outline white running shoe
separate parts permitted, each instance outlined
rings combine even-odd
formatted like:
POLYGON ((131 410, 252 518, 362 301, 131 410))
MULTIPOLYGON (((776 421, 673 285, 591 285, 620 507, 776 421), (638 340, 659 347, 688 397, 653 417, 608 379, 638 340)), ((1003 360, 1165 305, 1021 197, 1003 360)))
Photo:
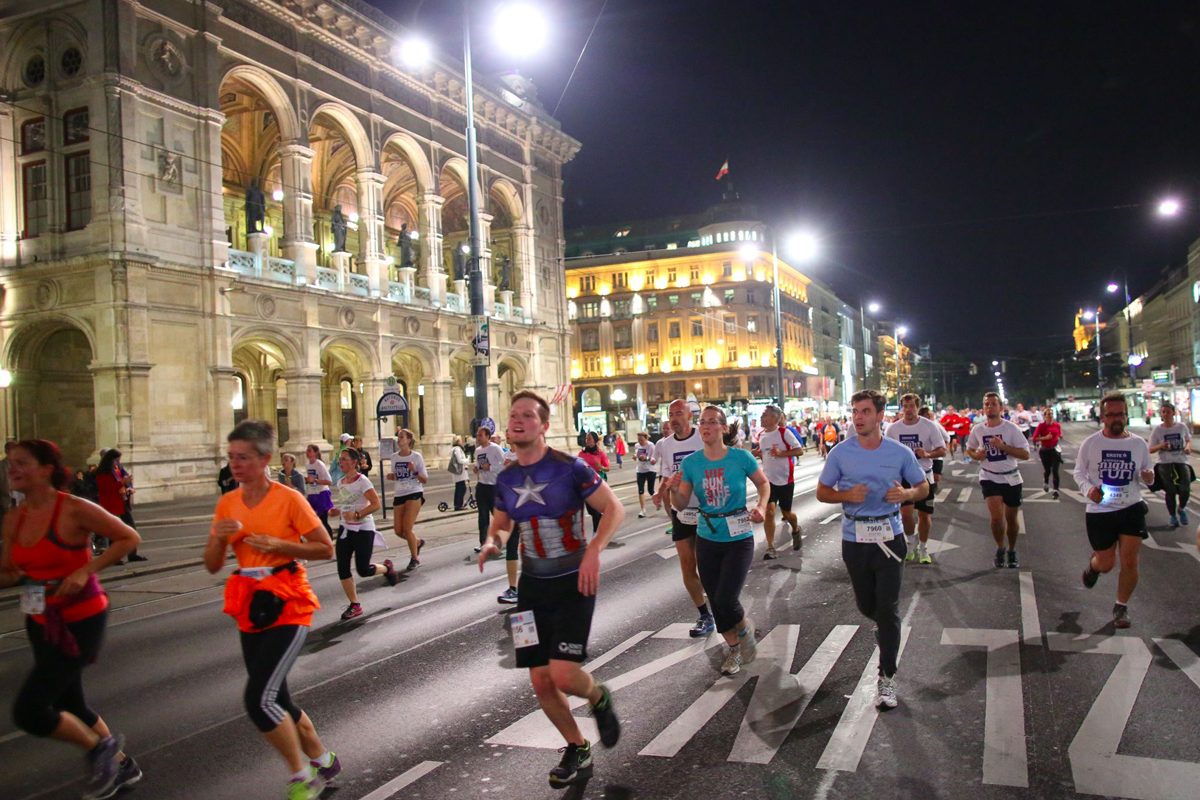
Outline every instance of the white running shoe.
POLYGON ((880 676, 877 682, 877 694, 875 702, 875 706, 880 709, 892 709, 896 708, 898 704, 897 689, 897 683, 895 677, 886 677, 880 676))
POLYGON ((740 645, 729 647, 726 657, 721 666, 721 672, 723 675, 730 676, 737 674, 741 669, 742 661, 740 650, 740 645))

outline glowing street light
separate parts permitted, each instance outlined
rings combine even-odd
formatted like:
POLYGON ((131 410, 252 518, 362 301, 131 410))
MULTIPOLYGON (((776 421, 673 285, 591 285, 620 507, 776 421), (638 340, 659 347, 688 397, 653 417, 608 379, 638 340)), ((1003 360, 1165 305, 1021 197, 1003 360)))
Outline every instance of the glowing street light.
POLYGON ((740 259, 748 264, 754 262, 757 258, 759 250, 756 245, 749 243, 743 243, 738 249, 738 255, 740 259))
POLYGON ((820 242, 817 236, 809 231, 801 231, 789 235, 785 242, 785 249, 790 258, 800 263, 807 263, 816 259, 820 252, 820 242))
POLYGON ((881 304, 877 302, 872 301, 866 305, 866 309, 869 313, 873 314, 877 314, 881 309, 881 304))
POLYGON ((429 41, 419 36, 411 36, 398 44, 393 51, 394 56, 404 66, 410 69, 422 68, 432 60, 433 52, 429 41))
POLYGON ((1109 282, 1106 287, 1106 291, 1110 294, 1114 294, 1119 291, 1121 287, 1117 283, 1113 282, 1109 282))
POLYGON ((1177 198, 1169 197, 1161 200, 1157 205, 1156 211, 1159 216, 1170 218, 1177 216, 1183 207, 1181 203, 1177 198))
POLYGON ((494 20, 494 33, 496 41, 512 56, 523 56, 538 51, 543 48, 548 37, 548 25, 545 16, 532 4, 520 2, 503 3, 497 10, 494 20))

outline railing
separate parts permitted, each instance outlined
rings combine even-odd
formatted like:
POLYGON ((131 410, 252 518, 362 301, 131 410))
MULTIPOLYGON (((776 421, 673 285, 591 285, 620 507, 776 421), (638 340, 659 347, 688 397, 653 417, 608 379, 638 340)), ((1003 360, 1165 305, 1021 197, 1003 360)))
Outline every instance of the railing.
MULTIPOLYGON (((304 276, 299 274, 296 263, 289 259, 260 255, 250 252, 229 249, 225 267, 241 275, 294 286, 304 284, 304 276)), ((361 297, 370 297, 370 281, 367 275, 356 273, 342 273, 336 269, 317 267, 315 287, 329 292, 349 294, 361 297)), ((432 308, 436 307, 429 288, 388 280, 384 299, 399 303, 432 308)), ((522 307, 495 301, 491 315, 497 319, 521 323, 525 321, 526 311, 522 307)), ((441 307, 452 313, 469 314, 468 298, 463 294, 448 292, 441 307)))
POLYGON ((321 267, 317 267, 317 287, 335 292, 340 289, 339 273, 335 270, 321 267))
POLYGON ((355 273, 349 273, 349 289, 351 293, 363 296, 369 296, 370 285, 368 276, 355 273))

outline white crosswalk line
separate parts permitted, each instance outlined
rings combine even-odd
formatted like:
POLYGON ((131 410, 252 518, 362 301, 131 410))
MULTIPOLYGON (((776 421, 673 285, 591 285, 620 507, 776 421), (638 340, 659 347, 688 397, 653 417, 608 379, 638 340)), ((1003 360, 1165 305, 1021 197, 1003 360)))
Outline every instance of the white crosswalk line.
POLYGON ((968 502, 973 492, 973 487, 966 487, 961 490, 957 499, 957 503, 964 503, 968 502))
POLYGON ((445 762, 431 761, 424 761, 365 796, 360 800, 388 800, 401 789, 405 788, 431 772, 441 766, 445 762))

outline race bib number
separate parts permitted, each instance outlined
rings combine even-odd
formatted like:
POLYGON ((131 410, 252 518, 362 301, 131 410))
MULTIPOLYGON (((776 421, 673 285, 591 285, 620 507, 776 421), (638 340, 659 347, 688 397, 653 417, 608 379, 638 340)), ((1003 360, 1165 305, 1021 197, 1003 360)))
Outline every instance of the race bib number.
POLYGON ((1101 485, 1102 497, 1100 505, 1105 506, 1114 506, 1121 507, 1129 505, 1132 501, 1132 492, 1130 486, 1119 486, 1101 485))
POLYGON ((528 610, 523 612, 512 614, 510 618, 514 646, 519 649, 538 645, 539 641, 535 622, 534 611, 528 610))
POLYGON ((727 517, 726 520, 729 535, 734 538, 743 536, 752 533, 753 525, 749 512, 744 512, 733 516, 727 517))
POLYGON ((882 520, 855 520, 855 541, 859 543, 875 544, 888 542, 895 536, 889 519, 882 520))
POLYGON ((39 615, 45 613, 45 587, 40 584, 30 584, 24 586, 21 593, 20 606, 21 612, 28 615, 39 615))
POLYGON ((694 508, 687 508, 676 512, 676 517, 681 524, 690 525, 696 525, 698 522, 698 509, 694 508))

